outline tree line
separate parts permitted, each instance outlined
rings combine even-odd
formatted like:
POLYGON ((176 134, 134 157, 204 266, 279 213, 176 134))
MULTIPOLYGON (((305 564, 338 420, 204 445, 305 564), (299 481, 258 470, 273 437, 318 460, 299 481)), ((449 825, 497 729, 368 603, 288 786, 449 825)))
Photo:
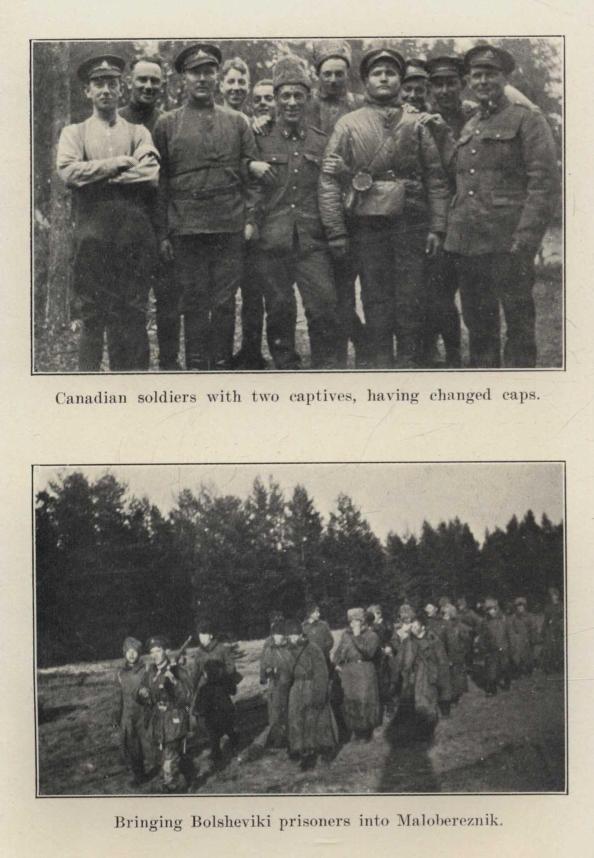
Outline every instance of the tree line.
POLYGON ((183 489, 167 516, 146 497, 138 498, 109 472, 92 481, 76 470, 56 479, 36 495, 35 528, 37 650, 39 666, 118 656, 123 638, 129 633, 143 639, 156 632, 167 634, 176 646, 193 630, 196 616, 206 614, 229 639, 258 639, 267 635, 271 610, 302 618, 308 600, 320 602, 328 622, 342 627, 348 607, 380 602, 389 615, 404 600, 418 607, 443 595, 465 595, 471 602, 490 593, 506 600, 522 593, 534 607, 543 602, 548 586, 563 591, 564 525, 554 524, 544 514, 539 524, 530 510, 520 520, 514 515, 505 527, 486 532, 480 546, 468 525, 455 518, 434 527, 425 520, 418 535, 390 533, 382 543, 349 495, 341 494, 325 522, 304 486, 297 484, 288 498, 274 480, 255 479, 249 495, 244 499, 203 485, 196 490, 183 489))

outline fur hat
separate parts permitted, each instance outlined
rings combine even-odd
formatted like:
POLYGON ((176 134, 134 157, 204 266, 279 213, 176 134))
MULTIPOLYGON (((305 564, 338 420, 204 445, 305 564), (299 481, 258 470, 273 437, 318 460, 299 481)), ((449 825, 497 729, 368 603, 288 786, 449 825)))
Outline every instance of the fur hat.
POLYGON ((347 620, 349 623, 353 621, 359 621, 363 623, 366 619, 366 613, 364 609, 360 607, 356 607, 347 610, 347 620))
POLYGON ((273 86, 275 93, 282 85, 300 85, 311 91, 311 83, 308 72, 301 60, 296 57, 283 57, 277 61, 273 69, 273 86))
POLYGON ((284 623, 284 633, 286 636, 295 635, 302 635, 302 627, 298 620, 294 619, 287 619, 284 623))
POLYGON ((314 65, 318 74, 323 63, 328 59, 334 58, 343 59, 350 68, 352 60, 352 51, 348 42, 340 39, 327 39, 314 41, 313 52, 313 59, 314 65))
POLYGON ((135 650, 139 654, 141 654, 143 647, 141 642, 137 639, 131 636, 129 636, 124 640, 123 645, 123 650, 124 656, 130 649, 135 650))

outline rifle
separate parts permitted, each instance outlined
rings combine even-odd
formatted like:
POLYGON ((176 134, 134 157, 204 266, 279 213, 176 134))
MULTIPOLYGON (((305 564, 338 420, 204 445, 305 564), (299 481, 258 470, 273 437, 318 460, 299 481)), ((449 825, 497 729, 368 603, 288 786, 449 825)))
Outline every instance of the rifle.
POLYGON ((173 668, 177 666, 180 660, 184 655, 186 651, 192 640, 192 635, 190 634, 184 642, 178 652, 175 660, 170 661, 169 668, 173 668))

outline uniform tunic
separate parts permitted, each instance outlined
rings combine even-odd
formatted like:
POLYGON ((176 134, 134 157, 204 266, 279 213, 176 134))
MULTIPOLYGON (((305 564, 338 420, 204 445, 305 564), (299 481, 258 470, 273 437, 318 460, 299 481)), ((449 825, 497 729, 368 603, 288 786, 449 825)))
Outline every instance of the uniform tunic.
POLYGON ((456 192, 450 212, 445 250, 456 254, 464 320, 469 332, 472 367, 496 368, 501 365, 501 341, 499 307, 503 307, 507 325, 505 365, 515 367, 531 367, 536 364, 535 311, 532 293, 534 282, 534 257, 550 220, 556 185, 556 156, 552 133, 542 113, 534 107, 512 102, 505 96, 490 111, 479 108, 463 129, 457 144, 456 165, 456 192), (519 248, 512 252, 514 243, 519 248))
POLYGON ((510 681, 510 640, 508 618, 500 612, 494 617, 487 615, 480 628, 478 640, 479 651, 484 655, 485 663, 485 670, 486 690, 490 693, 496 693, 499 684, 505 688, 509 687, 510 681))
POLYGON ((328 671, 325 657, 319 647, 303 638, 295 645, 289 645, 293 657, 292 682, 289 694, 288 719, 290 752, 304 757, 321 751, 331 752, 335 747, 337 742, 337 727, 329 704, 328 671))
POLYGON ((300 359, 295 350, 295 328, 293 284, 297 283, 303 302, 307 318, 313 369, 335 366, 334 352, 336 333, 336 295, 331 262, 318 206, 317 189, 323 155, 327 138, 318 128, 308 127, 290 128, 279 119, 268 135, 258 137, 259 158, 274 167, 275 180, 273 186, 263 186, 256 207, 256 215, 260 233, 257 249, 256 263, 264 289, 267 317, 267 338, 275 365, 278 369, 293 369, 299 367, 300 359))
POLYGON ((142 683, 146 669, 144 663, 139 659, 133 666, 127 662, 118 670, 115 677, 116 695, 116 703, 113 715, 113 721, 119 726, 122 755, 136 777, 141 777, 150 766, 151 756, 151 746, 144 722, 145 710, 138 700, 137 693, 142 683))
POLYGON ((455 618, 444 622, 441 632, 440 637, 444 646, 449 663, 450 681, 452 693, 452 699, 455 703, 468 689, 468 683, 466 667, 466 660, 470 630, 455 618))
POLYGON ((292 679, 294 660, 294 653, 287 643, 277 644, 271 639, 264 648, 260 659, 260 682, 267 685, 266 692, 268 715, 268 744, 273 747, 284 747, 288 741, 288 717, 289 695, 292 679))
POLYGON ((346 722, 351 731, 364 732, 372 730, 381 723, 381 712, 378 681, 375 664, 375 660, 380 644, 378 635, 369 629, 363 630, 359 636, 355 636, 351 630, 347 628, 342 636, 334 656, 334 661, 339 670, 344 696, 344 710, 346 722))
POLYGON ((75 235, 75 253, 73 287, 76 304, 75 310, 84 323, 79 346, 79 369, 93 372, 100 368, 103 350, 103 335, 106 330, 111 370, 147 369, 149 356, 146 329, 146 305, 152 268, 155 263, 155 237, 150 214, 152 191, 157 185, 159 168, 158 157, 149 132, 142 126, 132 125, 118 115, 111 123, 93 114, 86 122, 65 126, 58 142, 57 163, 59 175, 74 194, 75 235), (124 154, 138 159, 138 165, 118 174, 114 159, 124 154))
POLYGON ((401 680, 401 704, 404 711, 411 710, 431 724, 436 722, 438 717, 438 703, 451 701, 451 691, 447 656, 441 640, 434 632, 428 630, 423 638, 417 638, 411 634, 403 642, 396 656, 396 670, 401 680))
POLYGON ((328 661, 330 660, 330 654, 334 645, 334 639, 329 626, 324 620, 316 620, 315 622, 307 621, 303 622, 303 634, 311 641, 319 646, 328 661))
POLYGON ((516 671, 520 673, 531 673, 534 667, 535 657, 535 649, 538 639, 538 634, 535 617, 529 611, 522 614, 514 613, 508 619, 510 646, 510 654, 512 663, 516 671))

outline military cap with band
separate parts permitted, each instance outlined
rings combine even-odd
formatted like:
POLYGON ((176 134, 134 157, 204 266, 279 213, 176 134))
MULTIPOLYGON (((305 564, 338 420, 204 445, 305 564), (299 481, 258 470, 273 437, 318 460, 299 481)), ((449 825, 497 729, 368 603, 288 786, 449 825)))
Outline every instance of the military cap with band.
POLYGON ((222 55, 220 50, 216 45, 208 43, 195 43, 187 47, 177 54, 174 61, 174 67, 178 73, 207 64, 213 64, 219 67, 222 61, 222 55))
POLYGON ((455 76, 462 77, 464 73, 464 64, 462 58, 455 56, 444 56, 431 57, 427 62, 427 68, 430 78, 439 77, 446 77, 455 76))
POLYGON ((313 48, 313 61, 317 72, 319 73, 321 66, 326 60, 334 58, 343 59, 350 68, 352 61, 352 51, 349 43, 344 40, 334 39, 315 41, 313 48))
POLYGON ((121 78, 126 65, 125 60, 117 55, 106 54, 88 58, 79 65, 77 72, 79 79, 86 83, 95 78, 108 77, 121 78))
POLYGON ((481 45, 473 48, 466 53, 464 57, 464 68, 467 73, 472 67, 486 67, 493 68, 508 74, 514 70, 515 66, 515 61, 512 55, 504 49, 489 45, 481 45))
POLYGON ((168 639, 164 636, 160 635, 156 635, 149 638, 147 642, 146 648, 149 653, 151 649, 155 648, 168 649, 169 647, 169 643, 168 639))
POLYGON ((429 75, 427 70, 427 66, 426 62, 420 59, 411 59, 406 61, 405 70, 403 80, 403 82, 413 79, 428 79, 429 75))
POLYGON ((366 78, 372 66, 381 60, 393 62, 397 67, 402 78, 404 74, 406 64, 403 56, 397 51, 391 48, 388 47, 384 48, 373 48, 367 51, 363 56, 360 65, 360 77, 366 78))
POLYGON ((284 85, 299 85, 303 86, 309 90, 311 89, 311 81, 306 69, 301 61, 292 57, 283 57, 275 65, 273 69, 273 87, 275 92, 280 87, 284 85))

